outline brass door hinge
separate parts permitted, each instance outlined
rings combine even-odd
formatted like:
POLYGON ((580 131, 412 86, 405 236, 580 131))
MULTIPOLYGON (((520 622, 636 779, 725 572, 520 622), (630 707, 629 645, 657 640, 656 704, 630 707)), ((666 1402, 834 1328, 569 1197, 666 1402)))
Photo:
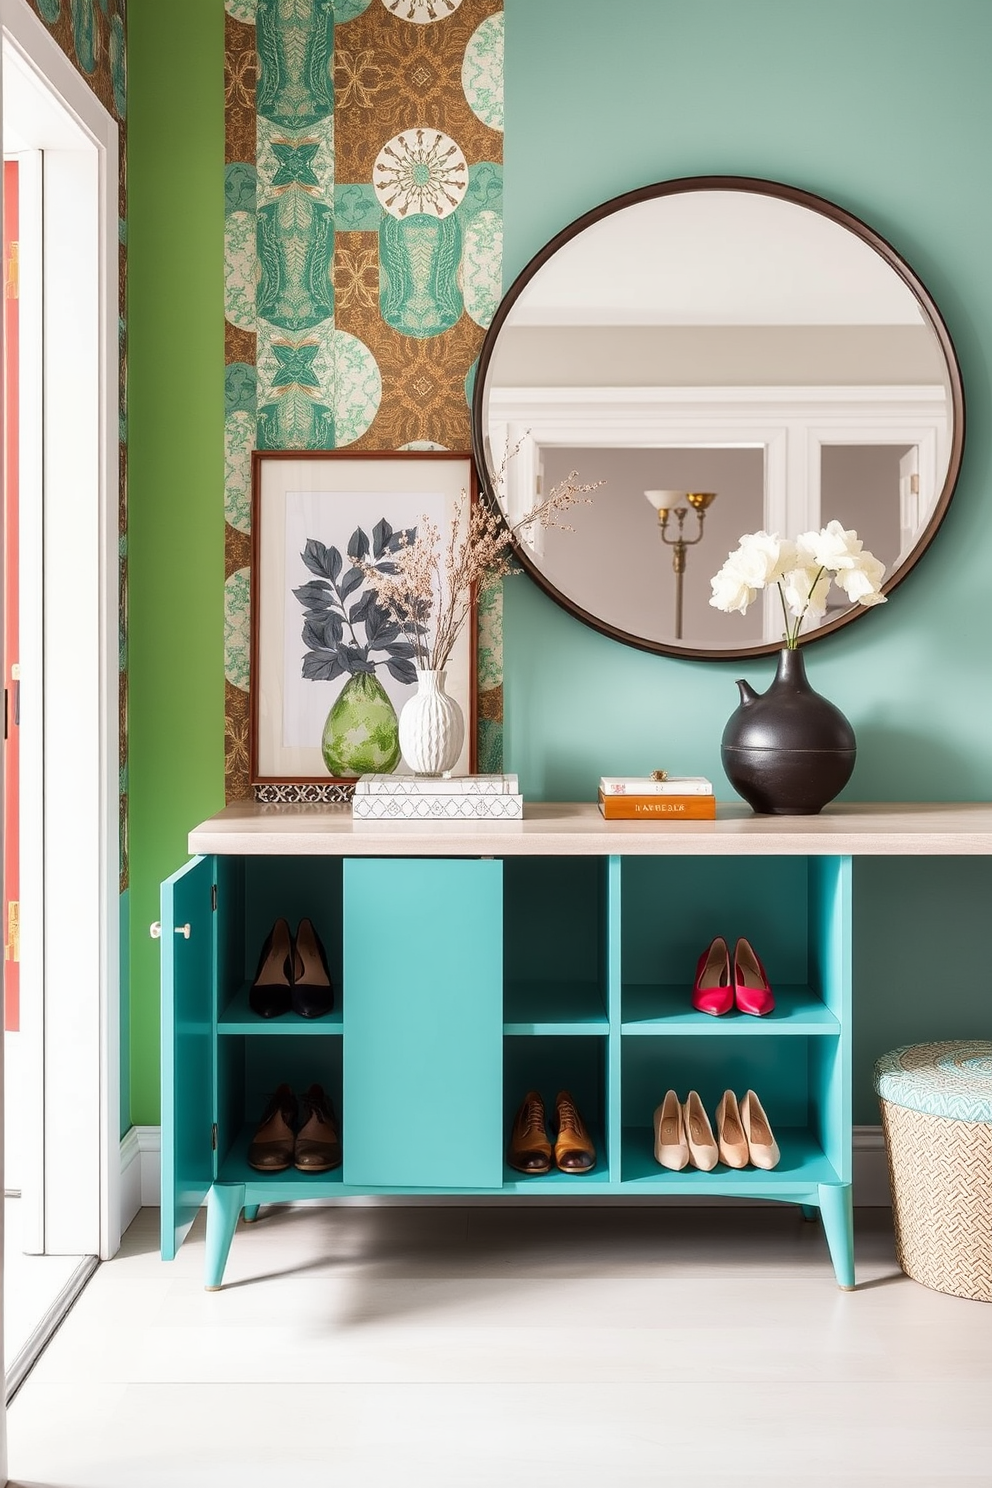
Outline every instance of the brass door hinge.
POLYGON ((15 962, 20 962, 19 901, 8 901, 7 914, 6 938, 4 950, 5 959, 15 962))

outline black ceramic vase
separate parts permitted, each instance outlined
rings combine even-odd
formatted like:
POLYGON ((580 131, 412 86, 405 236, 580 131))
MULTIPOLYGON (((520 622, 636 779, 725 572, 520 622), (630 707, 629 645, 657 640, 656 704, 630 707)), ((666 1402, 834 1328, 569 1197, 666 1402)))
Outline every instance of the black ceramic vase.
POLYGON ((757 813, 791 815, 816 814, 841 791, 853 772, 857 745, 851 726, 839 709, 811 688, 807 680, 803 652, 799 649, 782 649, 774 682, 764 694, 756 694, 745 680, 737 680, 741 702, 728 721, 722 738, 721 757, 729 782, 757 813))

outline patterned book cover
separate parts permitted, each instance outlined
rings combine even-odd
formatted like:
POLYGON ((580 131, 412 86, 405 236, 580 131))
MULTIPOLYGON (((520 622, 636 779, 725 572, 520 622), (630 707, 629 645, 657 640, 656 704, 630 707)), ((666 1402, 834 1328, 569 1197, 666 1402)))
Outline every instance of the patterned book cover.
POLYGON ((355 787, 355 796, 406 796, 410 795, 437 796, 496 796, 516 793, 519 789, 518 778, 516 774, 478 774, 447 778, 441 777, 418 776, 410 773, 377 774, 369 773, 358 778, 355 787))
POLYGON ((599 808, 606 819, 711 820, 716 818, 716 803, 714 795, 656 796, 605 796, 600 792, 599 808))
POLYGON ((521 794, 508 792, 494 795, 451 794, 357 795, 352 799, 354 820, 373 821, 391 821, 414 820, 439 821, 484 820, 488 822, 523 820, 523 799, 521 794))
POLYGON ((712 782, 705 777, 671 776, 663 780, 655 780, 649 777, 601 777, 599 787, 601 793, 605 796, 650 796, 657 795, 674 796, 709 795, 713 793, 712 782))

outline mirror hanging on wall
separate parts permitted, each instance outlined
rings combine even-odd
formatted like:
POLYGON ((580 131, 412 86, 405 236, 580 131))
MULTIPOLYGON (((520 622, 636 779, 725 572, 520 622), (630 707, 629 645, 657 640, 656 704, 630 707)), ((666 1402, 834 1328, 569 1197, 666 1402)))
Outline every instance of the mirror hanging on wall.
MULTIPOLYGON (((843 209, 799 189, 745 178, 707 177, 661 183, 610 201, 559 233, 530 263, 504 297, 482 347, 473 406, 473 438, 482 480, 511 523, 568 472, 605 484, 568 533, 537 531, 518 548, 522 564, 550 595, 579 618, 619 640, 650 650, 709 659, 772 652, 781 645, 782 621, 774 585, 741 618, 711 607, 711 579, 743 534, 762 529, 793 537, 837 519, 885 563, 888 594, 923 555, 947 509, 960 466, 965 417, 960 372, 947 329, 924 285, 887 242, 843 209)), ((832 631, 864 612, 838 601, 806 639, 832 631)))

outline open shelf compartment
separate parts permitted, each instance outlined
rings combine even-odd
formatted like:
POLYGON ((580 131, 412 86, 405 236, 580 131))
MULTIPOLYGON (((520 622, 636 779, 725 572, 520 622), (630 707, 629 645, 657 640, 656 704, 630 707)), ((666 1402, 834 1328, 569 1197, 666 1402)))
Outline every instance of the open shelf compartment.
POLYGON ((578 1192, 587 1187, 601 1187, 610 1181, 609 1154, 606 1139, 607 1042, 598 1036, 518 1036, 505 1036, 503 1052, 504 1108, 504 1191, 531 1192, 543 1191, 578 1192), (515 1115, 525 1094, 536 1089, 544 1101, 547 1128, 552 1145, 555 1139, 555 1103, 559 1090, 569 1092, 594 1142, 597 1156, 596 1167, 581 1175, 561 1173, 553 1164, 550 1174, 532 1177, 512 1169, 505 1159, 515 1115))
POLYGON ((609 1029, 606 983, 606 860, 575 858, 536 859, 513 857, 502 861, 504 907, 503 930, 504 1034, 525 1036, 607 1034, 609 1029))

